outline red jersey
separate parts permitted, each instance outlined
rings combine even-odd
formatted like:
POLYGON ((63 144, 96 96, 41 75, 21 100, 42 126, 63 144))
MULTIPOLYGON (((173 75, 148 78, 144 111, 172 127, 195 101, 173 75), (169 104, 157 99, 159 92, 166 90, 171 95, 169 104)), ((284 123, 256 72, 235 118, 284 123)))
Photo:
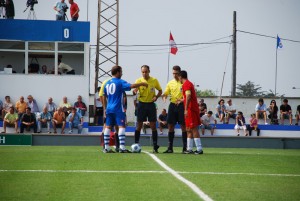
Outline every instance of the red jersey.
POLYGON ((78 12, 75 16, 72 15, 78 10, 79 10, 79 7, 78 6, 74 1, 72 5, 71 3, 70 9, 70 13, 71 17, 80 17, 79 16, 78 12))
POLYGON ((186 104, 186 91, 190 91, 191 93, 191 98, 190 103, 188 107, 188 110, 192 110, 197 112, 200 113, 198 104, 197 99, 197 98, 194 86, 189 80, 187 80, 183 83, 182 87, 184 100, 184 104, 186 104))

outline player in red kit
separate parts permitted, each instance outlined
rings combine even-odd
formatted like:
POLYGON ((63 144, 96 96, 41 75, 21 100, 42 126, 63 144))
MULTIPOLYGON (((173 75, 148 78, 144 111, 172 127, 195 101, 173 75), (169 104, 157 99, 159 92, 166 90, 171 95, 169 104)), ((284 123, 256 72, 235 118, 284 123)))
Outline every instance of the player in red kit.
POLYGON ((183 83, 182 87, 182 91, 184 100, 184 109, 185 121, 187 132, 187 149, 186 154, 203 154, 199 131, 198 132, 198 127, 201 123, 201 122, 199 114, 199 110, 196 93, 195 90, 194 85, 188 80, 186 71, 181 71, 180 74, 179 78, 182 83, 183 83), (193 152, 193 139, 194 139, 197 150, 193 152))

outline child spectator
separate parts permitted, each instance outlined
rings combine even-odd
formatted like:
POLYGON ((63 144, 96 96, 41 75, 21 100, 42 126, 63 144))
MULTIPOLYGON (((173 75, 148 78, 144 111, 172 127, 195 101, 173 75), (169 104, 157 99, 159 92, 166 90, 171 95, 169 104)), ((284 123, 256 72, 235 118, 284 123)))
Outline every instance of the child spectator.
POLYGON ((214 129, 216 128, 217 120, 212 116, 213 112, 211 111, 207 111, 209 112, 201 117, 202 125, 201 124, 202 135, 204 135, 205 131, 205 129, 211 130, 211 135, 215 134, 214 133, 214 129), (209 124, 213 121, 214 121, 215 125, 213 126, 212 126, 209 124))
POLYGON ((235 129, 237 132, 237 136, 240 136, 240 132, 239 134, 240 129, 243 129, 244 131, 244 135, 247 136, 248 136, 246 129, 245 120, 245 119, 242 112, 240 111, 239 111, 237 116, 236 118, 236 122, 235 129))
POLYGON ((250 123, 250 125, 247 125, 247 129, 249 132, 249 136, 251 136, 252 130, 256 131, 257 132, 257 136, 261 135, 260 134, 260 129, 258 127, 258 119, 257 119, 255 114, 253 114, 255 113, 251 114, 251 117, 249 121, 250 123))

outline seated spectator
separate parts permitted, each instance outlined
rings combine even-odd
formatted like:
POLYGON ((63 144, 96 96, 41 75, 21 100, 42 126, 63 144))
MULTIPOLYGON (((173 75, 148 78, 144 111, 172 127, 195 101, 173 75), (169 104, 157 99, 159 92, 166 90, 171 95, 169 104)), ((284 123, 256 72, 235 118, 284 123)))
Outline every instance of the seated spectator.
POLYGON ((3 124, 4 131, 0 133, 6 133, 6 127, 9 126, 14 126, 15 128, 15 132, 18 133, 18 115, 19 114, 15 113, 15 110, 13 106, 11 106, 9 112, 5 115, 4 119, 3 124))
POLYGON ((211 130, 211 135, 215 134, 214 133, 214 131, 216 127, 217 121, 213 116, 213 112, 212 111, 208 111, 209 112, 201 117, 202 126, 201 124, 202 135, 206 134, 205 133, 205 129, 211 130), (213 122, 213 120, 215 125, 213 126, 212 127, 211 122, 213 122))
POLYGON ((145 135, 146 133, 146 129, 149 128, 150 128, 150 122, 149 121, 145 121, 144 123, 143 121, 143 125, 142 128, 145 135))
POLYGON ((47 126, 47 130, 48 134, 52 133, 50 131, 50 126, 52 117, 50 113, 48 111, 47 107, 44 107, 43 110, 42 114, 41 112, 40 114, 38 118, 37 117, 38 125, 38 133, 41 133, 41 130, 42 126, 46 125, 47 126))
POLYGON ((232 100, 230 98, 227 102, 225 111, 226 115, 226 124, 230 123, 229 122, 230 117, 231 118, 235 119, 237 115, 236 114, 236 109, 235 105, 232 104, 232 100))
POLYGON ((48 70, 46 65, 43 65, 41 69, 40 74, 49 74, 48 70))
POLYGON ((257 119, 261 118, 265 118, 264 119, 266 125, 268 124, 267 121, 267 114, 266 112, 267 108, 265 104, 264 105, 264 100, 261 98, 259 98, 258 103, 256 106, 255 110, 256 112, 256 117, 257 119))
POLYGON ((103 123, 103 105, 99 96, 99 92, 101 88, 99 87, 98 86, 97 92, 95 94, 95 105, 94 103, 95 107, 95 125, 98 125, 99 123, 100 120, 100 125, 104 124, 103 123))
POLYGON ((4 116, 7 114, 5 113, 9 113, 10 109, 11 106, 12 108, 13 104, 11 101, 10 96, 5 96, 5 100, 3 104, 2 115, 2 119, 4 119, 4 116))
POLYGON ((219 118, 221 123, 222 122, 224 123, 225 116, 225 112, 226 108, 224 104, 224 99, 220 99, 220 101, 219 101, 217 106, 216 109, 217 113, 216 111, 216 118, 219 118))
POLYGON ((60 107, 59 106, 56 112, 55 111, 52 119, 52 123, 55 135, 57 133, 57 129, 56 131, 57 126, 61 126, 62 127, 61 134, 64 134, 64 131, 66 123, 65 113, 64 113, 62 108, 60 107))
POLYGON ((72 134, 73 133, 73 129, 76 128, 78 129, 78 134, 81 134, 82 130, 83 122, 83 118, 80 112, 77 112, 76 108, 72 108, 72 110, 67 119, 67 120, 69 123, 69 134, 72 134))
POLYGON ((298 104, 297 109, 295 116, 296 117, 296 121, 295 125, 299 125, 298 124, 300 117, 300 104, 299 106, 298 104))
POLYGON ((168 128, 167 119, 167 114, 166 109, 163 109, 161 114, 159 115, 158 119, 160 134, 163 134, 163 128, 168 128))
POLYGON ((270 123, 276 125, 278 125, 278 108, 276 104, 276 101, 275 100, 271 100, 270 104, 267 110, 269 111, 269 113, 268 118, 270 119, 270 123))
POLYGON ((82 116, 84 116, 86 111, 87 111, 87 107, 85 103, 83 102, 82 101, 82 97, 79 95, 77 99, 77 102, 74 103, 74 108, 77 109, 77 112, 80 112, 82 116))
POLYGON ((73 68, 66 64, 62 62, 61 63, 61 59, 58 59, 58 69, 62 71, 60 72, 66 74, 71 74, 75 75, 75 70, 73 68))
POLYGON ((15 107, 17 111, 19 119, 21 119, 22 115, 26 112, 27 102, 24 101, 24 97, 22 95, 19 99, 19 101, 17 101, 15 107))
POLYGON ((35 114, 35 113, 40 112, 38 106, 37 102, 36 101, 33 97, 32 95, 28 95, 27 100, 28 98, 27 107, 30 107, 31 108, 31 112, 35 114))
POLYGON ((257 136, 261 135, 260 134, 260 129, 258 127, 258 119, 256 119, 256 115, 254 113, 250 115, 252 116, 251 117, 249 121, 250 123, 251 124, 247 125, 247 129, 249 133, 249 136, 251 136, 253 130, 257 132, 257 136))
POLYGON ((54 103, 52 97, 50 97, 49 96, 48 101, 45 105, 44 107, 47 107, 48 112, 50 113, 53 118, 53 115, 57 108, 56 104, 54 103))
POLYGON ((12 73, 18 73, 14 70, 13 69, 13 68, 11 64, 9 64, 5 67, 7 68, 11 68, 12 69, 12 73))
POLYGON ((207 110, 207 106, 205 102, 204 104, 204 99, 201 99, 198 104, 199 105, 200 115, 200 119, 205 113, 206 115, 207 110))
POLYGON ((292 112, 291 107, 288 103, 288 101, 289 100, 285 99, 284 98, 283 103, 280 107, 280 114, 281 124, 284 125, 284 119, 289 119, 289 122, 291 126, 292 124, 292 112))
POLYGON ((31 114, 31 109, 32 108, 28 107, 27 106, 26 111, 23 115, 21 119, 21 122, 20 133, 24 133, 24 129, 25 129, 29 131, 31 127, 32 128, 34 129, 34 133, 37 133, 37 129, 36 118, 34 114, 32 112, 31 114))
POLYGON ((59 106, 63 109, 63 113, 64 112, 66 117, 68 116, 71 111, 72 107, 72 106, 68 101, 66 95, 65 97, 64 95, 63 100, 60 104, 59 106))
POLYGON ((237 136, 240 136, 240 132, 239 132, 241 129, 244 130, 244 135, 247 136, 248 136, 246 129, 245 119, 242 112, 239 111, 236 118, 236 122, 235 129, 237 132, 237 136))

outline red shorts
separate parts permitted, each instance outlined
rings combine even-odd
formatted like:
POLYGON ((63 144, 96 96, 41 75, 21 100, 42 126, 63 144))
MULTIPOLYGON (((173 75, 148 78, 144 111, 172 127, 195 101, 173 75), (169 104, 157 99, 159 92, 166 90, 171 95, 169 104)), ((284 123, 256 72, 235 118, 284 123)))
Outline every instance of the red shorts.
POLYGON ((187 128, 194 128, 200 125, 201 123, 200 119, 199 112, 191 110, 188 110, 188 114, 189 115, 185 116, 185 123, 187 128))

